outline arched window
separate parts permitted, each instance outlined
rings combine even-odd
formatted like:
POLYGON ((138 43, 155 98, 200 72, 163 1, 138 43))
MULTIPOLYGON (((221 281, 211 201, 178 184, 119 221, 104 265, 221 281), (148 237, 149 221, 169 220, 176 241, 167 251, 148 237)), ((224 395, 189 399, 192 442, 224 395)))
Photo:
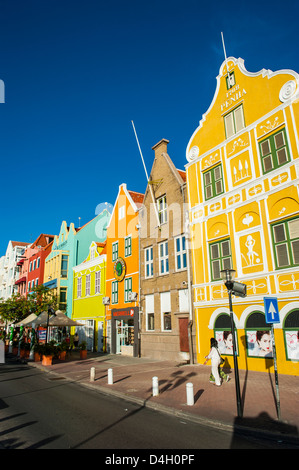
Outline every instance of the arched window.
POLYGON ((246 338, 247 352, 248 357, 257 357, 272 358, 273 356, 272 344, 270 326, 266 323, 264 314, 260 312, 253 312, 247 319, 245 327, 246 338))
MULTIPOLYGON (((218 343, 218 348, 221 354, 228 355, 233 355, 233 345, 232 341, 231 322, 230 315, 223 313, 218 316, 215 322, 214 327, 214 336, 218 343)), ((236 348, 238 354, 238 346, 236 341, 236 348)))
POLYGON ((284 334, 285 342, 286 356, 287 360, 299 361, 299 310, 292 310, 286 317, 284 323, 284 334))

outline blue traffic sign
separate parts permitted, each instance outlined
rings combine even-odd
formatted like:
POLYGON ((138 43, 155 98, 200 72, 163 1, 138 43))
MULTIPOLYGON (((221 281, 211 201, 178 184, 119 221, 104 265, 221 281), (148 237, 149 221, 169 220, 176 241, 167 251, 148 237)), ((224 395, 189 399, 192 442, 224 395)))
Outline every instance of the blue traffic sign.
POLYGON ((264 303, 265 311, 266 323, 280 323, 279 312, 278 305, 278 301, 276 297, 264 297, 264 303))

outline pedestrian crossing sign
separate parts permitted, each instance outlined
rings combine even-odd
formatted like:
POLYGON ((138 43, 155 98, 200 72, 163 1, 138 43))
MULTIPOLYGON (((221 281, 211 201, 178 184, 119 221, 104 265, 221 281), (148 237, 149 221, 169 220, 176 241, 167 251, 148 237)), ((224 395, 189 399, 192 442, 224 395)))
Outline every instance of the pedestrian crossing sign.
POLYGON ((278 301, 276 297, 264 297, 264 303, 265 311, 266 323, 280 323, 279 312, 278 305, 278 301))

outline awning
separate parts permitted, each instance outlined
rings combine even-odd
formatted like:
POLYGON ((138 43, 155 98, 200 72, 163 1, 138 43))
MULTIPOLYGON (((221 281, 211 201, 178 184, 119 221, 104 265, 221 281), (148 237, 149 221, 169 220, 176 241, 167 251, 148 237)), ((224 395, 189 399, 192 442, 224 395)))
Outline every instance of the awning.
POLYGON ((31 327, 35 326, 33 327, 41 326, 45 323, 46 326, 47 324, 48 313, 47 311, 43 311, 42 313, 37 316, 36 317, 36 318, 29 322, 28 322, 26 326, 31 327))
POLYGON ((23 277, 21 278, 16 281, 15 280, 15 285, 19 284, 23 282, 26 282, 26 277, 23 277))

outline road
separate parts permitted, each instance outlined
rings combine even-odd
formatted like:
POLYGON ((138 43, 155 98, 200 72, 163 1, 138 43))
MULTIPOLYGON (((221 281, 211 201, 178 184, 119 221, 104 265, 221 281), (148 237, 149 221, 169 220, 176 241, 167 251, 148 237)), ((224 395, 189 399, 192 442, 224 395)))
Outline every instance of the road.
POLYGON ((112 396, 106 395, 82 385, 15 361, 0 365, 0 449, 103 449, 103 458, 114 455, 110 450, 115 449, 120 452, 130 449, 148 449, 152 454, 154 449, 184 450, 215 449, 227 449, 231 448, 250 449, 293 448, 284 442, 265 440, 240 435, 223 430, 201 425, 156 411, 112 396))

